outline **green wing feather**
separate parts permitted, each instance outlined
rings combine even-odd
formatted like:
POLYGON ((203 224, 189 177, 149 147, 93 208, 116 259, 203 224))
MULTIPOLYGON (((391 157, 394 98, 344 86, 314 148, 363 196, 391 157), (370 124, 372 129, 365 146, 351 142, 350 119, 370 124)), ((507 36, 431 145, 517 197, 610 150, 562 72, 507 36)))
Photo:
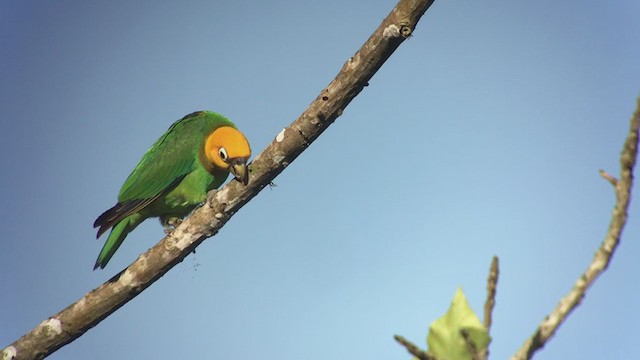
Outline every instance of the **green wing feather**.
POLYGON ((200 111, 188 115, 173 124, 169 129, 145 154, 140 162, 133 171, 122 186, 118 199, 121 202, 138 199, 144 199, 154 197, 169 187, 177 179, 185 176, 191 171, 198 158, 198 152, 203 145, 205 135, 218 126, 223 125, 236 127, 229 120, 218 114, 204 111, 200 111))
POLYGON ((184 134, 184 122, 189 118, 185 118, 173 124, 169 129, 144 155, 139 163, 123 184, 118 197, 119 203, 131 200, 151 198, 156 196, 169 186, 177 178, 182 177, 191 171, 195 159, 194 153, 198 139, 193 138, 195 134, 184 134))

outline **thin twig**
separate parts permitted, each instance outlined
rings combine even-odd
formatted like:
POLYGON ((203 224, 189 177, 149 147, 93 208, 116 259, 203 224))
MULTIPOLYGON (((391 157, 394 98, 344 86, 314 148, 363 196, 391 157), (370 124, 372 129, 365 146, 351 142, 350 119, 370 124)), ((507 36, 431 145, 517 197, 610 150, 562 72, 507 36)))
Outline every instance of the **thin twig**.
MULTIPOLYGON (((499 279, 499 259, 497 256, 493 256, 491 263, 488 277, 487 282, 487 296, 484 307, 484 326, 487 330, 487 333, 490 333, 490 329, 492 324, 492 316, 493 310, 495 306, 495 300, 497 288, 497 284, 499 279)), ((489 353, 489 346, 488 346, 480 352, 480 358, 484 360, 488 359, 489 353)))
POLYGON ((414 344, 403 337, 399 335, 394 335, 394 339, 399 343, 405 347, 407 351, 416 357, 420 360, 437 360, 437 358, 429 353, 421 349, 414 344))
POLYGON ((609 174, 605 171, 601 169, 600 171, 599 169, 599 174, 606 180, 610 182, 614 187, 617 185, 618 180, 613 176, 609 174))
POLYGON ((43 322, 0 352, 2 360, 33 359, 43 358, 66 344, 70 343, 135 297, 179 263, 207 238, 215 235, 238 210, 254 197, 293 161, 340 116, 349 103, 358 95, 381 66, 406 39, 411 36, 419 20, 435 0, 401 0, 364 44, 344 65, 336 77, 292 124, 277 135, 273 142, 256 157, 251 165, 250 183, 246 187, 233 180, 209 198, 207 204, 197 209, 172 233, 142 255, 126 269, 63 310, 43 322))
POLYGON ((561 300, 557 306, 542 322, 534 333, 523 345, 511 359, 513 360, 530 359, 536 351, 542 348, 549 339, 553 336, 560 325, 564 322, 571 311, 575 309, 585 295, 588 289, 608 266, 619 243, 622 232, 627 219, 627 212, 630 201, 633 182, 633 170, 636 163, 638 142, 638 133, 640 126, 640 98, 638 98, 636 110, 630 122, 630 128, 621 155, 621 165, 620 178, 617 180, 602 170, 600 174, 613 185, 615 190, 616 201, 608 231, 603 242, 597 251, 593 260, 584 273, 579 277, 571 291, 561 300))
POLYGON ((484 327, 489 331, 492 324, 492 314, 495 304, 495 300, 498 280, 499 278, 499 260, 497 256, 493 256, 487 281, 487 296, 484 307, 484 327))
POLYGON ((459 331, 461 332, 460 333, 463 338, 468 351, 471 357, 471 360, 481 360, 482 356, 478 349, 469 332, 467 329, 463 329, 459 331))

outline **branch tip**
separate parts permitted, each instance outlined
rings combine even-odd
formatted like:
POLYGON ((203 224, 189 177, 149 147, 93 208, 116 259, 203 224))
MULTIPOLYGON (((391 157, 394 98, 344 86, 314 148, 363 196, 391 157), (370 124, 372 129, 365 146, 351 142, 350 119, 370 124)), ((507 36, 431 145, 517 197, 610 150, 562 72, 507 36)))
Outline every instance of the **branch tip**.
POLYGON ((399 335, 394 335, 394 339, 399 343, 404 346, 409 353, 413 355, 420 360, 438 360, 436 357, 421 349, 411 342, 403 337, 399 335))
POLYGON ((484 320, 483 324, 489 333, 489 331, 492 324, 492 313, 495 306, 495 300, 497 289, 497 285, 499 277, 499 259, 497 256, 493 256, 491 263, 487 280, 487 296, 484 307, 484 320))
POLYGON ((605 171, 601 169, 599 171, 600 176, 606 180, 615 187, 616 185, 617 187, 618 180, 613 176, 609 174, 605 171))

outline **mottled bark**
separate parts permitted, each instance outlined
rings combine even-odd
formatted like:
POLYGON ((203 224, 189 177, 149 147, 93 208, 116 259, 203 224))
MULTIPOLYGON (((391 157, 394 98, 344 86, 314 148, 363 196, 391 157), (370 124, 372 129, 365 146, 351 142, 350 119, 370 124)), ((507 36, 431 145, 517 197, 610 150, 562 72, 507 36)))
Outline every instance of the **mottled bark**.
POLYGON ((340 116, 346 107, 362 90, 376 72, 400 44, 412 34, 418 21, 434 0, 401 0, 356 54, 346 62, 337 76, 318 96, 296 121, 277 135, 273 142, 252 162, 249 186, 243 186, 234 180, 212 196, 206 204, 198 209, 171 234, 163 239, 123 271, 63 310, 46 320, 2 351, 3 359, 37 359, 45 357, 78 337, 132 299, 182 260, 207 238, 212 236, 245 204, 265 187, 301 153, 331 124, 340 116))

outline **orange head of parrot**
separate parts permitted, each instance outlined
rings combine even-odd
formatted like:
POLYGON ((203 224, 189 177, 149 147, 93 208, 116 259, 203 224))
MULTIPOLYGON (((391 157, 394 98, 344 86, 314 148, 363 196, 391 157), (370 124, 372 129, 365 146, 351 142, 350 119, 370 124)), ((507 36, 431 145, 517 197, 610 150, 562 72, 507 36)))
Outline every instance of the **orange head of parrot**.
POLYGON ((208 161, 216 168, 231 172, 237 180, 247 186, 249 179, 249 172, 247 168, 247 162, 251 154, 251 148, 245 136, 238 130, 230 126, 223 126, 216 129, 206 138, 205 145, 205 154, 208 161))

